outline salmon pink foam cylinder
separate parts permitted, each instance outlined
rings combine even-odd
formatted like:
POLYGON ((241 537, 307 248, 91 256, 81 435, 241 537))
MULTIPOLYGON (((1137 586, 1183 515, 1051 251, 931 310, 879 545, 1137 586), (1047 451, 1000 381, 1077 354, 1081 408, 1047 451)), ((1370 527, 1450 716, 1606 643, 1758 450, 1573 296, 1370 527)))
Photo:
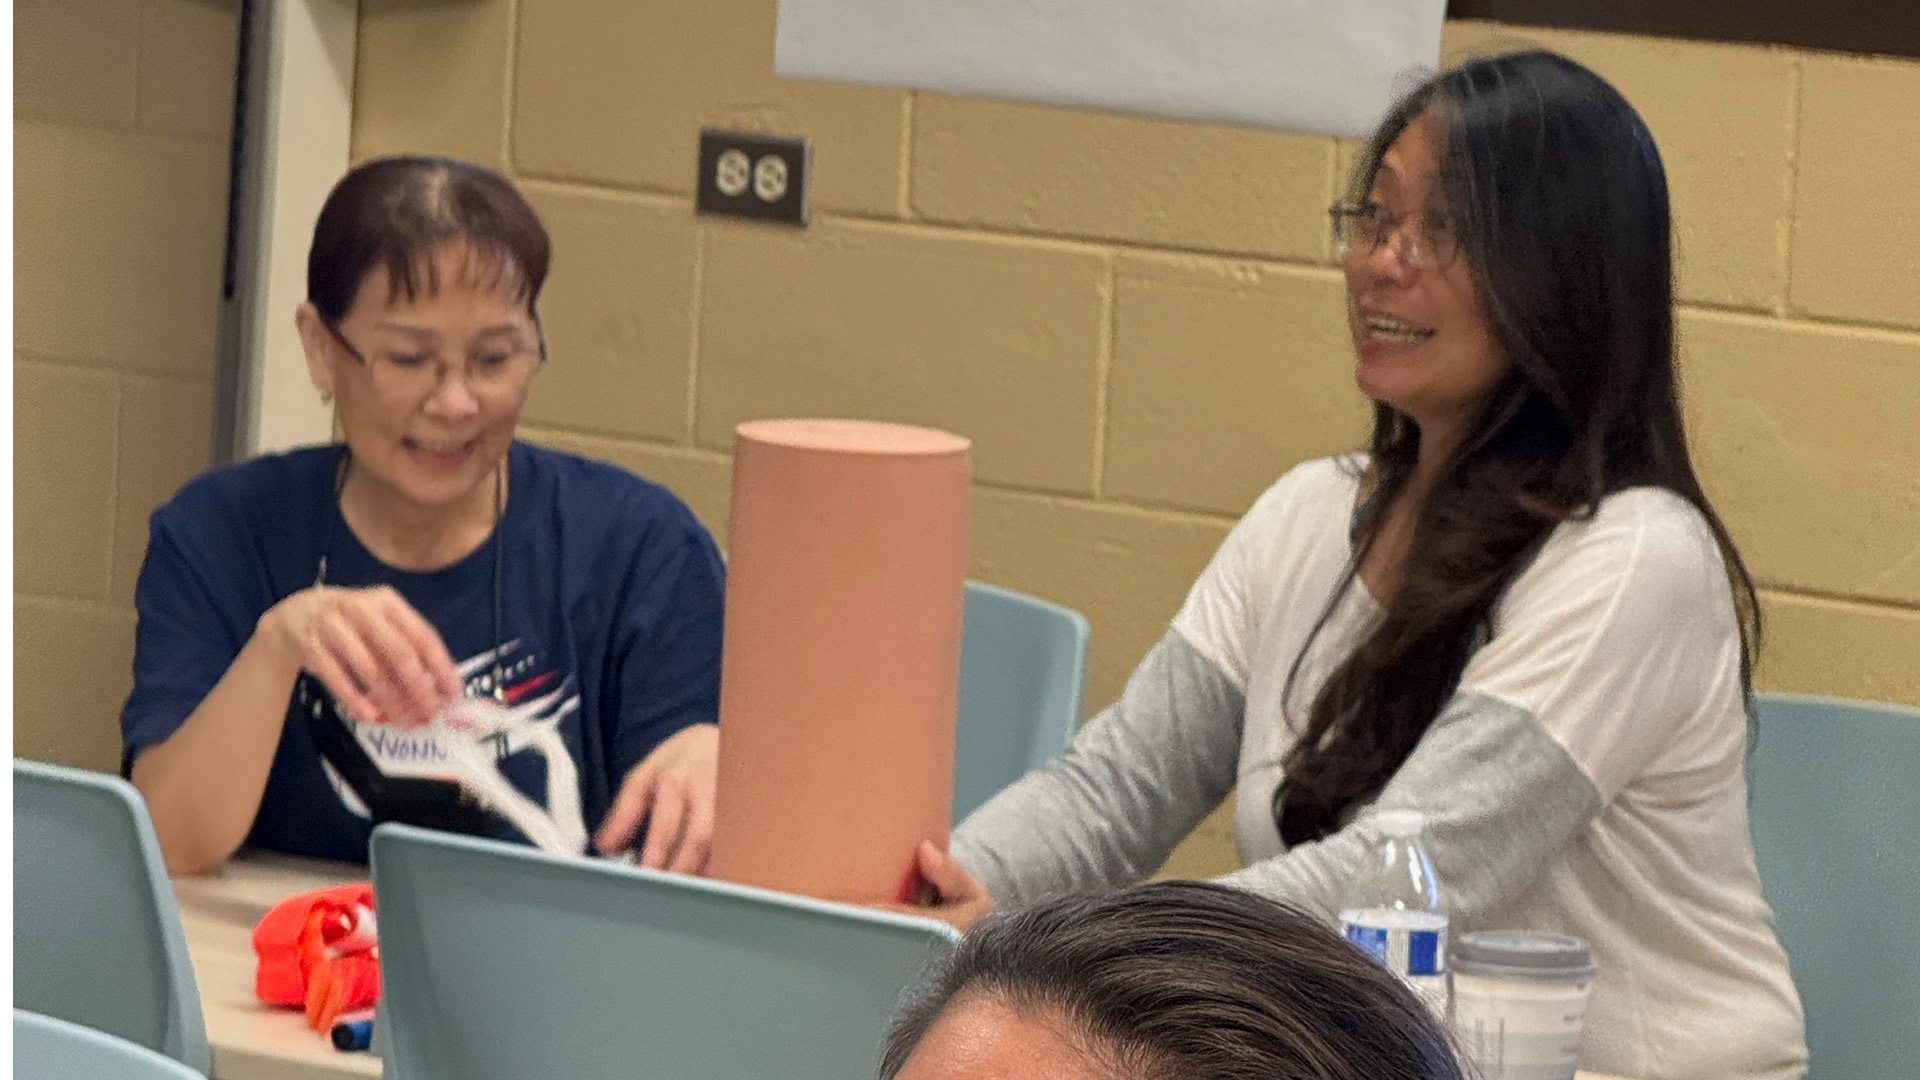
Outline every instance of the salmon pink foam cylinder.
POLYGON ((719 773, 711 874, 724 880, 861 904, 911 899, 915 886, 914 851, 923 838, 945 845, 950 820, 970 481, 970 441, 927 428, 843 420, 776 420, 745 423, 736 430, 720 711, 719 773))

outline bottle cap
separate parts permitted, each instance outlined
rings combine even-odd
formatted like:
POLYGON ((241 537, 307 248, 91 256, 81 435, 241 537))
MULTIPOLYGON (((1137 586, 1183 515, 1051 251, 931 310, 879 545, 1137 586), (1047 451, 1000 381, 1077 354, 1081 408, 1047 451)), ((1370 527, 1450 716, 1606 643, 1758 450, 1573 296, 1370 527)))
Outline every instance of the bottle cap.
POLYGON ((1449 964, 1455 971, 1465 974, 1544 979, 1590 977, 1595 971, 1588 943, 1577 937, 1551 932, 1520 930, 1485 930, 1460 934, 1453 940, 1449 964))
POLYGON ((1387 810, 1379 813, 1376 818, 1376 825, 1385 836, 1396 838, 1408 838, 1420 836, 1426 825, 1426 814, 1417 810, 1387 810))

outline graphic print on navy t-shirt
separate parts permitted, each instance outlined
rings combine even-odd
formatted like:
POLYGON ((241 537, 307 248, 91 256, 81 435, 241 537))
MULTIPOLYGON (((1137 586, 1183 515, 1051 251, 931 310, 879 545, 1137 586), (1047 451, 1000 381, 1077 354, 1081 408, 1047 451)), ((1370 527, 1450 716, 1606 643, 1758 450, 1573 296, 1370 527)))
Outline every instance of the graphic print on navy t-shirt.
MULTIPOLYGON (((550 851, 577 854, 585 849, 587 834, 582 814, 578 769, 563 736, 561 723, 580 709, 580 696, 572 678, 542 665, 540 655, 522 649, 518 639, 467 658, 457 665, 465 692, 424 726, 410 727, 355 718, 328 696, 340 718, 377 768, 387 776, 447 780, 458 784, 464 794, 501 817, 535 845, 550 851), (497 656, 503 692, 498 700, 492 695, 497 656)), ((370 819, 369 809, 329 761, 322 760, 323 771, 343 806, 359 818, 370 819)))

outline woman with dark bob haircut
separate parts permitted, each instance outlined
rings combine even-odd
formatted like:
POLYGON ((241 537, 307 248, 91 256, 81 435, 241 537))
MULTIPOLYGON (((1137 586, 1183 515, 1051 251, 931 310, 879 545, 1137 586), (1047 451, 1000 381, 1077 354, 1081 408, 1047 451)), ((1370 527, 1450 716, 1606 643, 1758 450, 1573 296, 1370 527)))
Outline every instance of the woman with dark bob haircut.
POLYGON ((1113 891, 1055 899, 1013 912, 996 914, 975 925, 945 968, 902 1009, 885 1044, 880 1080, 931 1080, 983 1076, 1053 1080, 1460 1080, 1462 1072, 1437 1021, 1412 992, 1365 955, 1310 917, 1243 891, 1198 882, 1162 882, 1113 891))
POLYGON ((642 863, 698 873, 706 862, 713 804, 723 571, 714 541, 671 493, 615 467, 516 441, 516 423, 548 355, 537 309, 551 254, 548 235, 533 208, 506 179, 469 162, 394 156, 356 166, 332 190, 313 229, 305 301, 294 316, 315 390, 334 405, 341 441, 258 458, 196 477, 154 514, 139 583, 134 687, 123 711, 124 768, 146 799, 168 867, 179 874, 211 871, 244 843, 298 854, 365 862, 372 825, 390 819, 536 843, 555 850, 625 850, 646 822, 642 863))
POLYGON ((1388 809, 1419 811, 1455 930, 1530 928, 1568 932, 1590 941, 1598 964, 1580 1060, 1588 1070, 1680 1080, 1790 1080, 1805 1072, 1802 1012, 1761 889, 1746 821, 1746 706, 1759 628, 1753 583, 1691 465, 1676 381, 1670 217, 1666 181, 1654 138, 1626 99, 1593 72, 1554 53, 1528 52, 1474 60, 1428 80, 1392 109, 1368 145, 1331 220, 1344 263, 1358 387, 1375 405, 1368 451, 1299 465, 1280 478, 1238 523, 1117 702, 1085 725, 1070 752, 1006 789, 956 830, 949 857, 923 844, 920 870, 940 890, 940 911, 960 924, 993 905, 1139 880, 1232 791, 1241 868, 1225 881, 1334 920, 1388 809))

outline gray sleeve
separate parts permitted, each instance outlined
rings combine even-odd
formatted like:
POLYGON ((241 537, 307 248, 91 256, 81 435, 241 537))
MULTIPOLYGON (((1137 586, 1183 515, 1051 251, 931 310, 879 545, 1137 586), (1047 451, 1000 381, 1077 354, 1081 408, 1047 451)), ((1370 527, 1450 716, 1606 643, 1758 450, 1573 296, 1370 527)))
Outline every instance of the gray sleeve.
POLYGON ((1599 812, 1603 804, 1596 786, 1530 712, 1485 695, 1461 694, 1450 701, 1375 801, 1335 834, 1227 874, 1220 881, 1298 905, 1331 921, 1336 918, 1347 888, 1361 870, 1368 847, 1379 837, 1373 819, 1381 809, 1421 810, 1429 819, 1423 841, 1454 917, 1472 922, 1522 893, 1572 836, 1599 812))
POLYGON ((1158 867, 1175 846, 1230 793, 1235 780, 1243 721, 1244 697, 1233 681, 1175 631, 1169 630, 1134 671, 1120 700, 1087 722, 1066 753, 1008 786, 967 818, 954 833, 950 851, 1002 904, 1020 904, 1048 895, 1139 881, 1158 867))

